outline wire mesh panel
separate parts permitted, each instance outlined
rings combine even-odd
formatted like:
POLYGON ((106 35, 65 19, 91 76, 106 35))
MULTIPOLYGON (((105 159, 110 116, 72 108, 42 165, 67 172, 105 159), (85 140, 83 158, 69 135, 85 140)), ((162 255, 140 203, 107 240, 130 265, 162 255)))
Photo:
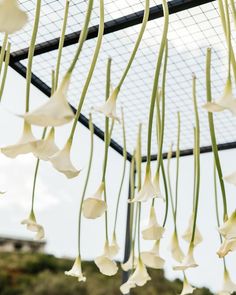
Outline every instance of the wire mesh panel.
MULTIPOLYGON (((168 69, 166 90, 166 120, 164 152, 168 150, 169 143, 175 140, 177 125, 177 111, 181 112, 182 123, 181 144, 181 149, 193 148, 193 124, 194 120, 192 98, 192 72, 197 75, 197 96, 200 107, 206 100, 205 77, 205 57, 207 47, 212 47, 212 89, 214 98, 218 98, 222 93, 227 74, 227 52, 225 39, 221 25, 216 1, 174 14, 170 16, 168 69)), ((149 22, 139 50, 130 72, 121 90, 118 102, 118 107, 124 106, 127 132, 127 143, 128 151, 132 153, 136 140, 137 129, 139 123, 143 123, 143 154, 146 154, 147 125, 150 99, 155 66, 163 27, 163 19, 158 19, 149 22)), ((108 57, 112 57, 112 85, 116 85, 127 63, 141 25, 137 25, 111 34, 105 35, 101 52, 82 112, 86 115, 91 111, 91 107, 103 104, 105 93, 105 81, 106 61, 108 57)), ((77 106, 94 50, 96 38, 86 42, 74 74, 68 97, 73 106, 77 106)), ((215 121, 218 139, 218 143, 230 142, 236 140, 235 132, 236 122, 228 113, 224 112, 215 116, 215 121)), ((51 70, 55 67, 56 51, 35 57, 33 68, 34 73, 45 82, 50 85, 51 77, 51 70)), ((125 7, 119 11, 109 12, 109 2, 106 7, 106 19, 112 18, 118 14, 130 12, 131 7, 138 9, 143 9, 143 1, 135 1, 131 3, 127 1, 119 1, 125 7)), ((206 112, 200 108, 201 130, 201 146, 210 145, 210 139, 206 112)), ((76 46, 64 47, 61 74, 65 72, 73 56, 76 46)), ((122 146, 122 133, 120 125, 115 126, 113 137, 122 146)), ((93 116, 95 124, 104 130, 104 121, 102 116, 98 114, 93 116)), ((156 137, 154 129, 153 138, 152 153, 157 153, 156 137)), ((98 23, 98 6, 93 14, 97 16, 98 23)), ((28 63, 23 60, 24 65, 28 63)), ((116 0, 111 2, 115 4, 116 0)))

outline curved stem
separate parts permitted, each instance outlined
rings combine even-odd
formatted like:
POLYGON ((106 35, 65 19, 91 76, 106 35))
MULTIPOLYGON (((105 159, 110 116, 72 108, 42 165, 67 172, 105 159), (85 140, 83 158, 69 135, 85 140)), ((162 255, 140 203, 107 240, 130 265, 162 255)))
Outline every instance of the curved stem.
POLYGON ((194 178, 193 193, 193 206, 192 204, 193 211, 194 213, 195 208, 195 204, 196 188, 196 165, 197 167, 196 162, 196 144, 195 146, 196 140, 196 129, 195 127, 193 128, 194 134, 194 145, 193 149, 194 165, 194 178))
POLYGON ((8 43, 7 48, 5 60, 4 69, 3 75, 1 83, 0 92, 0 103, 1 101, 4 89, 7 76, 8 68, 10 59, 10 55, 11 45, 12 44, 8 43))
POLYGON ((168 152, 167 161, 167 180, 168 188, 170 196, 172 212, 174 223, 175 230, 176 230, 176 226, 175 213, 175 208, 173 195, 172 190, 171 182, 170 171, 170 167, 172 155, 172 148, 173 144, 172 143, 168 152))
POLYGON ((57 89, 58 85, 59 76, 61 60, 63 47, 64 46, 65 34, 67 25, 69 9, 69 4, 70 4, 69 0, 66 0, 64 15, 62 28, 61 30, 61 34, 58 51, 56 66, 55 77, 55 90, 57 89))
POLYGON ((164 166, 163 160, 162 158, 161 165, 162 175, 164 184, 165 196, 165 205, 166 203, 165 212, 163 224, 163 227, 165 227, 168 215, 169 205, 168 189, 166 177, 164 166))
POLYGON ((99 29, 96 46, 93 57, 92 61, 86 80, 80 99, 76 114, 74 120, 74 121, 69 138, 69 141, 73 142, 73 138, 77 125, 77 124, 81 111, 87 92, 89 86, 91 81, 96 64, 100 50, 102 42, 104 30, 104 0, 100 0, 100 20, 99 29))
POLYGON ((90 20, 93 7, 93 0, 89 0, 88 3, 85 19, 82 31, 81 32, 78 43, 78 46, 74 57, 68 70, 66 75, 72 73, 76 65, 78 59, 80 55, 84 42, 86 39, 88 31, 88 28, 90 20))
POLYGON ((123 161, 124 159, 123 165, 123 169, 121 181, 120 185, 119 190, 116 207, 115 218, 113 233, 114 234, 116 233, 116 229, 118 214, 120 201, 122 189, 123 187, 125 176, 127 160, 126 142, 125 124, 124 119, 124 113, 122 108, 122 121, 123 139, 123 161))
MULTIPOLYGON (((208 120, 209 124, 212 147, 213 152, 219 180, 220 184, 223 202, 224 213, 223 214, 223 219, 225 222, 228 218, 227 201, 223 177, 218 150, 215 133, 214 124, 213 114, 209 112, 208 113, 208 120)), ((206 73, 206 77, 207 97, 207 101, 210 102, 212 101, 211 88, 211 50, 209 47, 207 51, 206 73)))
POLYGON ((181 123, 180 112, 178 112, 178 129, 177 138, 176 155, 176 175, 175 192, 175 216, 174 214, 175 226, 177 222, 177 215, 178 201, 178 197, 179 179, 179 170, 180 152, 180 139, 181 127, 181 123))
POLYGON ((164 25, 161 43, 159 52, 157 60, 156 68, 154 78, 154 80, 152 92, 150 106, 149 114, 148 129, 147 153, 147 161, 146 168, 147 172, 150 168, 151 160, 151 147, 152 131, 153 119, 155 102, 157 94, 158 88, 159 78, 162 61, 163 56, 166 43, 168 30, 169 20, 169 16, 168 5, 166 0, 163 0, 164 20, 164 25))
POLYGON ((36 9, 35 13, 33 29, 30 45, 28 55, 28 59, 26 77, 26 105, 25 109, 27 113, 29 110, 29 109, 30 89, 32 73, 32 66, 34 53, 36 40, 38 29, 40 16, 41 6, 41 0, 37 0, 36 9))
POLYGON ((140 44, 144 33, 146 28, 147 23, 149 18, 149 14, 150 10, 149 6, 150 6, 149 0, 145 0, 145 6, 144 15, 140 31, 137 39, 133 50, 128 63, 122 76, 117 87, 120 89, 129 71, 134 59, 140 44))
POLYGON ((195 117, 196 133, 195 147, 196 159, 196 179, 195 200, 194 213, 193 228, 191 240, 190 244, 194 244, 194 242, 196 227, 197 218, 199 201, 200 183, 200 128, 198 111, 196 93, 196 77, 197 76, 193 75, 193 100, 195 117))

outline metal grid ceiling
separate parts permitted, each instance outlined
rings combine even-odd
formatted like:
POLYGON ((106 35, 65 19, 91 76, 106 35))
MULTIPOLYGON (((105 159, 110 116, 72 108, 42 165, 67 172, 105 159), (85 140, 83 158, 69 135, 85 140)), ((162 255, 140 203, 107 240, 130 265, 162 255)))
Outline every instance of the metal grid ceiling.
MULTIPOLYGON (((227 73, 227 51, 216 2, 212 2, 191 9, 176 13, 170 16, 169 44, 169 57, 166 99, 166 122, 164 152, 166 152, 171 141, 176 139, 176 123, 177 119, 176 112, 180 110, 182 119, 182 132, 181 149, 193 148, 193 130, 194 118, 193 113, 191 81, 193 71, 197 76, 197 96, 200 107, 206 100, 205 81, 205 56, 207 47, 211 46, 213 50, 212 59, 212 83, 213 97, 218 97, 222 93, 227 73)), ((162 30, 163 18, 149 22, 139 50, 130 72, 120 94, 118 107, 123 105, 125 109, 127 136, 127 146, 128 150, 131 154, 135 144, 138 123, 143 122, 143 154, 146 154, 147 125, 152 82, 162 30)), ((125 68, 141 25, 138 25, 119 31, 104 36, 102 49, 82 113, 87 116, 92 106, 103 104, 105 92, 105 79, 106 61, 108 57, 112 57, 112 81, 115 86, 125 68)), ((74 74, 68 97, 71 104, 76 107, 91 60, 96 40, 92 39, 86 42, 74 74)), ((51 12, 43 16, 38 42, 44 41, 48 38, 58 37, 63 11, 63 1, 47 1, 47 7, 56 10, 54 18, 59 19, 48 27, 47 23, 51 18, 51 12), (48 35, 44 35, 42 28, 48 30, 48 35)), ((229 113, 225 112, 215 116, 218 143, 223 143, 235 141, 236 122, 229 113)), ((34 57, 33 72, 43 81, 49 85, 51 80, 51 70, 55 67, 56 53, 58 52, 54 51, 34 57)), ((119 1, 119 8, 115 9, 117 1, 105 1, 106 9, 106 21, 122 15, 126 15, 134 10, 143 9, 143 1, 119 1)), ((86 2, 82 1, 73 9, 76 1, 72 1, 71 18, 68 31, 74 31, 75 19, 77 28, 81 27, 86 2)), ((208 127, 207 113, 200 108, 201 130, 201 146, 207 146, 211 144, 208 127)), ((75 51, 75 45, 64 48, 61 75, 65 72, 75 51)), ((30 36, 26 28, 24 33, 15 36, 13 42, 15 50, 25 47, 30 36)), ((122 134, 120 126, 116 126, 112 138, 122 146, 122 134)), ((104 131, 104 120, 100 114, 95 114, 94 123, 104 131)), ((94 13, 92 24, 98 24, 98 7, 96 7, 94 13)), ((153 140, 152 153, 156 154, 157 150, 155 137, 153 133, 153 140)), ((22 1, 22 5, 29 9, 34 1, 22 1)), ((160 1, 153 1, 152 4, 160 4, 160 1)), ((22 64, 27 65, 27 61, 23 60, 22 64)), ((232 39, 236 40, 234 35, 232 39)))

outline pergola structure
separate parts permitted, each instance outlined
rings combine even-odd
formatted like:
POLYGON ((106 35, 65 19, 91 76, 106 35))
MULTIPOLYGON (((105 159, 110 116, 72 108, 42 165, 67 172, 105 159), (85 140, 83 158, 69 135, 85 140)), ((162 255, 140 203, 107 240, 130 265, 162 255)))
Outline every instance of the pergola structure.
MULTIPOLYGON (((227 75, 221 70, 227 62, 227 54, 226 47, 215 0, 173 0, 168 2, 170 14, 170 30, 169 34, 170 54, 167 79, 166 134, 162 156, 166 159, 168 146, 176 132, 176 112, 181 111, 183 125, 181 147, 181 156, 193 155, 193 138, 189 136, 192 130, 191 74, 194 70, 197 76, 198 98, 200 103, 205 101, 204 69, 206 48, 211 45, 213 49, 213 67, 212 71, 213 95, 220 95, 227 75)), ((124 68, 143 17, 144 12, 142 8, 144 4, 143 0, 125 1, 107 0, 105 19, 109 19, 105 24, 103 47, 83 110, 78 121, 88 128, 88 115, 91 105, 100 104, 103 94, 105 79, 104 69, 106 59, 111 55, 114 65, 112 65, 112 78, 116 82, 124 68), (116 11, 110 9, 112 5, 117 7, 116 11), (104 74, 104 83, 99 79, 104 74), (102 73, 96 76, 96 71, 102 73)), ((157 4, 151 7, 148 26, 138 53, 128 77, 121 92, 121 101, 124 106, 128 139, 127 145, 128 151, 127 161, 131 161, 138 123, 144 121, 148 113, 151 86, 162 27, 163 11, 159 1, 153 0, 157 4)), ((62 21, 64 1, 49 0, 43 5, 42 28, 49 31, 39 36, 40 42, 35 46, 32 84, 49 97, 51 92, 50 83, 51 60, 55 61, 55 58, 59 43, 60 26, 62 21), (51 25, 45 28, 51 17, 51 25), (57 7, 62 10, 56 12, 57 7), (52 40, 46 36, 53 36, 52 40)), ((82 24, 85 7, 85 1, 71 1, 72 11, 69 17, 71 21, 68 28, 69 32, 65 37, 62 70, 66 69, 67 63, 78 41, 81 31, 73 29, 82 24)), ((13 50, 10 60, 10 66, 25 78, 26 68, 28 53, 27 41, 30 37, 30 28, 26 29, 12 37, 13 50)), ((218 145, 219 150, 236 148, 235 128, 236 124, 230 116, 219 114, 216 120, 216 129, 219 136, 218 145)), ((78 62, 76 77, 84 78, 86 71, 86 64, 90 63, 89 58, 93 50, 98 31, 98 17, 96 13, 92 18, 92 25, 89 29, 84 51, 81 58, 82 62, 78 62)), ((201 154, 212 151, 207 122, 206 114, 201 110, 201 154)), ((122 138, 122 132, 116 128, 110 146, 120 154, 123 155, 122 138)), ((76 110, 76 98, 82 85, 80 79, 75 78, 72 82, 70 103, 73 109, 76 110)), ((94 122, 95 134, 104 141, 104 127, 99 117, 94 122)), ((34 1, 22 0, 20 2, 25 10, 33 17, 34 7, 34 1)), ((125 259, 129 252, 130 243, 129 222, 128 217, 125 253, 125 259)), ((157 160, 156 143, 153 143, 152 152, 152 161, 157 160)), ((147 127, 144 123, 144 139, 147 132, 147 127)), ((146 156, 144 152, 142 160, 146 162, 146 156)))

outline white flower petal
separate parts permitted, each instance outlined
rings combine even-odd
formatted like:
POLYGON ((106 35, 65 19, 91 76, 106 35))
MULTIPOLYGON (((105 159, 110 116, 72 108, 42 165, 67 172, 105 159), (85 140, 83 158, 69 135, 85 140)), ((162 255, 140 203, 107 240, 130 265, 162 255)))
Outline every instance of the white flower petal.
POLYGON ((29 217, 21 222, 22 225, 26 225, 26 227, 28 230, 36 233, 35 239, 38 240, 42 240, 44 238, 45 234, 44 235, 44 230, 43 226, 39 225, 36 221, 35 217, 33 213, 31 213, 29 217))
POLYGON ((228 253, 236 250, 236 238, 231 238, 233 239, 225 239, 221 245, 218 251, 217 252, 218 256, 221 258, 225 257, 228 253))
POLYGON ((142 231, 142 236, 144 240, 157 240, 161 239, 165 230, 163 227, 158 224, 155 211, 155 209, 152 205, 150 212, 149 220, 147 225, 142 231))
POLYGON ((194 249, 193 246, 190 246, 187 254, 184 258, 183 261, 179 264, 173 267, 174 270, 183 270, 183 271, 189 268, 194 268, 198 266, 196 262, 195 261, 193 253, 194 249))
POLYGON ((229 239, 236 238, 236 210, 235 210, 228 219, 218 230, 221 235, 226 239, 229 239))
POLYGON ((131 270, 137 266, 138 259, 136 258, 138 257, 133 257, 133 251, 131 251, 130 254, 129 258, 126 262, 121 264, 121 266, 124 271, 127 271, 131 270))
POLYGON ((151 279, 143 262, 141 261, 143 260, 139 260, 135 271, 134 272, 131 276, 129 280, 133 282, 138 286, 144 286, 147 282, 147 281, 151 280, 151 279))
POLYGON ((11 34, 23 28, 23 27, 26 23, 28 18, 26 13, 20 9, 16 0, 2 0, 0 3, 0 32, 4 32, 10 34, 11 34))
POLYGON ((223 286, 221 292, 221 293, 225 294, 223 293, 228 293, 230 294, 236 291, 236 284, 233 282, 232 281, 229 274, 227 270, 224 273, 224 277, 223 286))
POLYGON ((235 185, 236 185, 236 172, 235 172, 231 173, 231 174, 224 177, 224 180, 229 183, 235 185))
POLYGON ((84 282, 86 281, 86 277, 84 276, 82 272, 81 261, 80 257, 77 257, 71 269, 72 270, 66 271, 65 270, 65 274, 69 276, 77 277, 79 282, 80 281, 84 282))
MULTIPOLYGON (((185 232, 182 236, 182 237, 186 242, 190 243, 192 238, 193 225, 194 219, 194 215, 192 212, 192 216, 191 214, 189 221, 188 226, 185 232)), ((194 244, 195 246, 201 243, 203 239, 201 234, 199 230, 196 225, 195 233, 194 244)))
POLYGON ((180 247, 178 238, 176 232, 174 232, 172 236, 170 248, 171 254, 173 259, 178 262, 181 263, 184 258, 184 255, 182 249, 180 247))
POLYGON ((113 235, 112 242, 109 247, 109 252, 111 257, 115 257, 119 252, 120 248, 117 242, 116 235, 113 235))
POLYGON ((184 276, 183 288, 181 294, 179 295, 183 295, 192 294, 196 288, 193 288, 189 283, 186 276, 184 276))
POLYGON ((128 281, 120 286, 120 290, 122 294, 128 294, 130 293, 130 289, 135 288, 136 286, 134 282, 130 280, 128 280, 128 281))

